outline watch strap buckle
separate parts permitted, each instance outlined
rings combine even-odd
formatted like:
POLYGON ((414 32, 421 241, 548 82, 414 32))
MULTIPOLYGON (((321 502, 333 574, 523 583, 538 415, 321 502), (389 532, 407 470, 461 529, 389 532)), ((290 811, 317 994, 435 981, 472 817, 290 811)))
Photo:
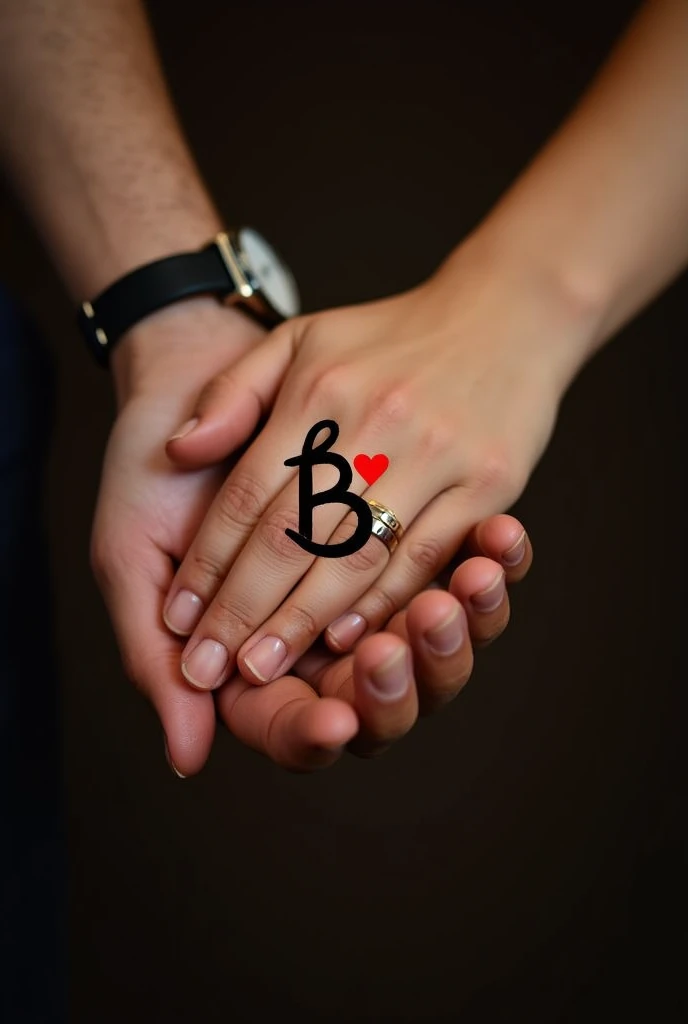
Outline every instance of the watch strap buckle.
POLYGON ((243 298, 248 299, 253 297, 255 289, 248 279, 236 256, 235 250, 229 235, 225 232, 221 232, 214 238, 214 243, 237 294, 243 298))
POLYGON ((108 350, 109 340, 105 331, 98 323, 95 309, 90 301, 86 301, 81 304, 79 315, 80 325, 92 351, 99 363, 106 365, 108 361, 108 350))

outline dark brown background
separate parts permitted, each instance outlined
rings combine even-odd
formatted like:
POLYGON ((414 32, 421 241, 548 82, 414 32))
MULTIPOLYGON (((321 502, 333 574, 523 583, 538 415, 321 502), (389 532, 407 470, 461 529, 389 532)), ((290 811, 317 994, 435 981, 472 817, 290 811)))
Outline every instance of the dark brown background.
MULTIPOLYGON (((75 1023, 279 1021, 293 1009, 303 1021, 583 1022, 618 1019, 632 1008, 667 1024, 687 1012, 679 978, 685 964, 683 703, 679 679, 684 590, 679 407, 685 389, 677 358, 688 328, 688 279, 682 278, 585 370, 566 398, 554 439, 517 509, 535 541, 536 561, 530 579, 513 594, 513 624, 497 645, 479 656, 473 681, 448 712, 422 724, 386 757, 372 764, 349 759, 313 778, 288 775, 222 734, 202 776, 180 783, 168 771, 155 718, 123 677, 111 631, 88 566, 87 545, 101 454, 114 410, 107 377, 91 365, 72 326, 72 312, 19 213, 3 198, 0 271, 43 324, 58 355, 60 394, 48 500, 63 681, 71 868, 71 1018, 75 1023)), ((635 7, 630 2, 584 2, 566 8, 535 0, 510 5, 422 1, 402 5, 171 3, 150 4, 176 98, 195 151, 228 222, 252 222, 280 247, 296 271, 309 310, 390 293, 419 281, 482 216, 568 111, 635 7)))

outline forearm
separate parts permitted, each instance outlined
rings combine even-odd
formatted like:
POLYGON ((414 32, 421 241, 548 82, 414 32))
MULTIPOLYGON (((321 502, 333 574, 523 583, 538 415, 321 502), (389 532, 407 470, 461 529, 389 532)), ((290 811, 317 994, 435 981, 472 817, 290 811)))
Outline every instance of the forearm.
POLYGON ((5 0, 0 6, 0 150, 6 167, 72 297, 77 301, 90 297, 135 266, 184 249, 199 247, 221 228, 218 215, 205 190, 184 139, 169 98, 141 3, 137 0, 5 0))
POLYGON ((493 211, 478 232, 499 254, 516 261, 566 296, 570 303, 590 319, 591 328, 584 346, 564 354, 563 374, 568 381, 585 360, 680 272, 688 260, 688 0, 656 0, 644 6, 577 109, 493 211))

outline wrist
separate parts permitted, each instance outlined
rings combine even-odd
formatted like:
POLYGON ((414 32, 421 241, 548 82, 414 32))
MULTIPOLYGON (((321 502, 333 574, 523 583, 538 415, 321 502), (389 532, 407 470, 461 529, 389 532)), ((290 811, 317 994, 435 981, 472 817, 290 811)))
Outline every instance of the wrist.
POLYGON ((478 290, 485 290, 496 315, 511 315, 510 302, 515 301, 530 307, 532 320, 532 346, 523 354, 550 371, 556 390, 562 395, 581 368, 603 342, 603 329, 609 300, 601 288, 595 287, 580 274, 562 245, 557 250, 540 248, 533 244, 529 233, 509 230, 497 217, 491 216, 452 252, 434 275, 456 293, 456 281, 461 280, 464 295, 466 279, 478 290))
POLYGON ((172 304, 150 315, 138 323, 121 338, 111 355, 110 366, 118 409, 136 395, 160 393, 178 387, 180 382, 185 388, 192 378, 198 378, 200 387, 264 337, 265 330, 239 310, 224 305, 212 296, 201 296, 172 304))
POLYGON ((149 263, 185 251, 194 251, 209 243, 224 227, 208 196, 198 182, 189 181, 184 199, 174 191, 166 193, 155 201, 142 198, 140 207, 137 203, 119 201, 110 208, 102 199, 97 209, 83 209, 79 232, 72 232, 70 251, 52 246, 55 262, 69 292, 78 303, 91 299, 132 270, 149 263))

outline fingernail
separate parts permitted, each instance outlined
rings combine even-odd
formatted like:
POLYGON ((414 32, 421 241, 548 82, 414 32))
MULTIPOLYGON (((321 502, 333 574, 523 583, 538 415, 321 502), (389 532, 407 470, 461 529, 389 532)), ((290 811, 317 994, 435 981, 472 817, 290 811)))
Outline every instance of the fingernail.
POLYGON ((496 610, 502 602, 505 591, 505 581, 504 574, 502 571, 488 587, 472 596, 471 599, 473 605, 479 612, 486 613, 496 610))
POLYGON ((526 546, 526 534, 524 530, 518 540, 508 549, 502 555, 502 562, 509 567, 517 566, 522 560, 525 554, 526 546))
POLYGON ((165 622, 169 629, 180 635, 190 635, 202 616, 203 610, 203 604, 198 596, 186 589, 182 589, 175 596, 169 607, 163 616, 165 622))
POLYGON ((171 441, 184 438, 194 429, 199 422, 199 417, 194 417, 185 422, 168 440, 171 441))
POLYGON ((427 631, 425 635, 426 643, 433 653, 442 656, 448 656, 456 652, 462 645, 464 637, 463 619, 457 606, 444 621, 432 629, 427 631))
POLYGON ((202 689, 212 689, 220 682, 228 661, 228 652, 224 645, 207 637, 201 641, 182 664, 182 671, 187 680, 193 685, 202 689))
POLYGON ((184 779, 187 777, 181 773, 175 765, 170 755, 167 738, 164 734, 164 744, 165 756, 168 764, 173 773, 180 779, 184 779))
POLYGON ((407 691, 410 681, 410 655, 408 649, 404 647, 398 650, 385 662, 370 673, 370 681, 377 697, 383 700, 391 701, 401 698, 407 691))
POLYGON ((336 646, 342 650, 348 649, 365 631, 367 627, 367 622, 362 616, 356 613, 348 613, 338 618, 327 627, 327 632, 333 640, 336 646))
POLYGON ((261 681, 266 682, 270 680, 286 657, 287 649, 283 641, 279 638, 271 636, 265 636, 244 657, 245 664, 261 681))

